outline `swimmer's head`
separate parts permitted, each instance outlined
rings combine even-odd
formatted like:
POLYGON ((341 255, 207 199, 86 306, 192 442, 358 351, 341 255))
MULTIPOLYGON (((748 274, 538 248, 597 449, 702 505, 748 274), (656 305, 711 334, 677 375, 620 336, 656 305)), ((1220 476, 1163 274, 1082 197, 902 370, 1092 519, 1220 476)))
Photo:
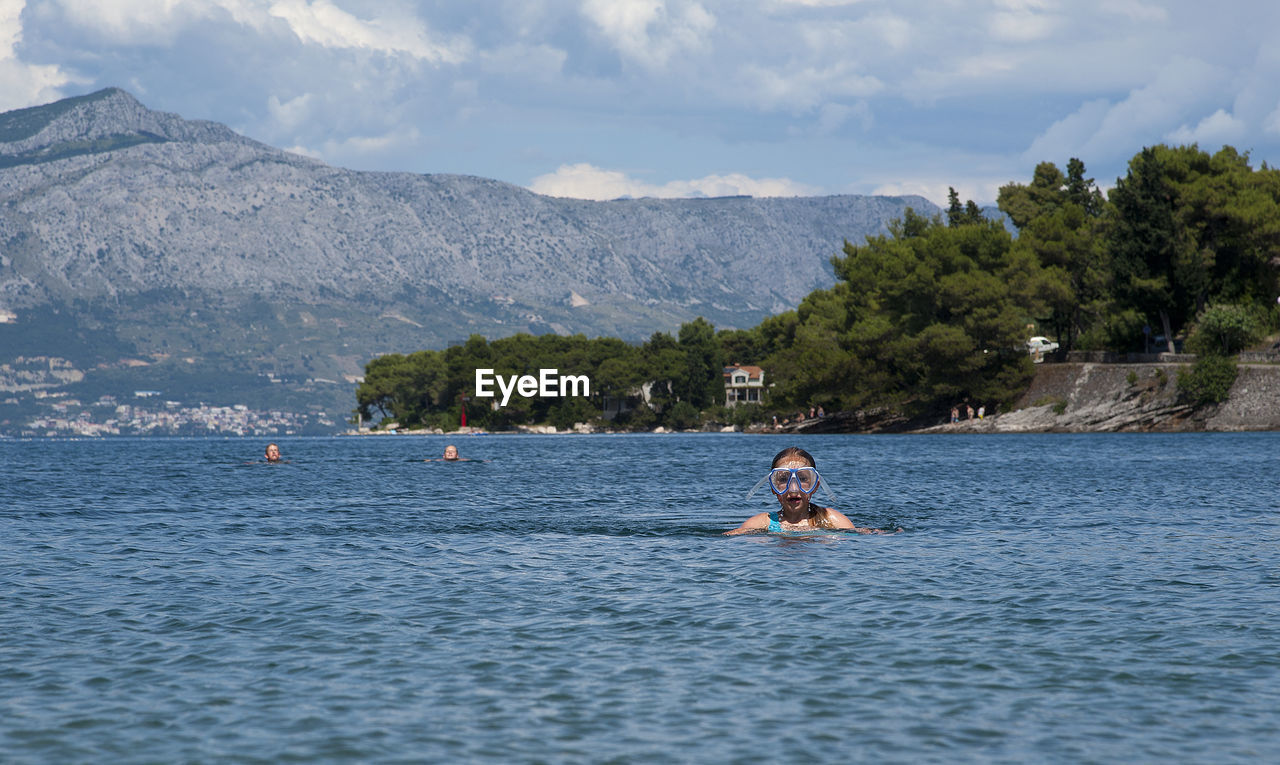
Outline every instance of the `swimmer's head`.
POLYGON ((798 447, 789 447, 780 452, 774 457, 769 477, 771 488, 784 508, 790 505, 807 506, 811 495, 817 490, 820 480, 814 458, 806 451, 798 447))
POLYGON ((818 473, 816 467, 816 461, 812 455, 802 448, 793 446, 782 450, 772 460, 770 472, 755 485, 747 495, 748 499, 766 483, 770 483, 770 488, 781 505, 785 508, 790 505, 807 507, 809 500, 820 487, 828 498, 834 502, 835 498, 818 473))
POLYGON ((449 461, 459 460, 458 450, 455 445, 450 444, 445 448, 442 459, 449 461))
POLYGON ((268 462, 276 462, 280 460, 280 452, 278 446, 274 443, 269 443, 265 449, 265 457, 268 462))

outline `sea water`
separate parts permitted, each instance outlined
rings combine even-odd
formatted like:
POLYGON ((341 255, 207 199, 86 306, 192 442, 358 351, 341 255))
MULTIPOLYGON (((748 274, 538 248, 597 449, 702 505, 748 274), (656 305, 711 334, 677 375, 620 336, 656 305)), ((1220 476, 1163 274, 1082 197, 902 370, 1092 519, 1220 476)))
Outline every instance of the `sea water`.
POLYGON ((261 462, 265 439, 0 440, 0 760, 7 762, 1099 762, 1247 762, 1280 761, 1280 433, 1152 435, 761 436, 721 434, 282 439, 284 465, 261 462), (779 449, 795 442, 812 452, 842 511, 859 525, 904 530, 893 535, 721 536, 774 501, 768 493, 743 500, 779 449), (451 441, 476 462, 426 462, 451 441))

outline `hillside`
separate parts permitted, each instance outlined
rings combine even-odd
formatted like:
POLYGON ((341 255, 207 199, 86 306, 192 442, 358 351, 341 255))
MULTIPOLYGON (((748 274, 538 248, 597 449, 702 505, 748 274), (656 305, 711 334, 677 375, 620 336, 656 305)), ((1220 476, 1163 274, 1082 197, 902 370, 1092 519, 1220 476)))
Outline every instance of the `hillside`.
POLYGON ((879 232, 909 206, 932 215, 938 208, 920 197, 732 198, 593 202, 541 196, 509 184, 475 177, 349 171, 263 145, 222 126, 149 110, 123 90, 112 89, 0 115, 0 318, 13 313, 17 320, 0 323, 0 365, 31 357, 63 357, 87 374, 81 385, 156 387, 155 378, 185 390, 210 374, 235 378, 204 393, 312 387, 328 408, 350 406, 350 378, 375 354, 442 346, 476 332, 495 337, 523 331, 613 335, 636 340, 702 314, 721 327, 750 326, 834 281, 829 259, 843 244, 879 232))

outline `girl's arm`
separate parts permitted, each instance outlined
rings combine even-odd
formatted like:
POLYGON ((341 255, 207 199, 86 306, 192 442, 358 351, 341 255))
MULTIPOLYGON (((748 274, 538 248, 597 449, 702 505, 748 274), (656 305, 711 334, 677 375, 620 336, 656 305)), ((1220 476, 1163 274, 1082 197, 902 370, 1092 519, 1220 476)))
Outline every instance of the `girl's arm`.
POLYGON ((769 513, 759 513, 743 522, 738 528, 724 532, 724 535, 737 535, 765 529, 769 526, 769 513))

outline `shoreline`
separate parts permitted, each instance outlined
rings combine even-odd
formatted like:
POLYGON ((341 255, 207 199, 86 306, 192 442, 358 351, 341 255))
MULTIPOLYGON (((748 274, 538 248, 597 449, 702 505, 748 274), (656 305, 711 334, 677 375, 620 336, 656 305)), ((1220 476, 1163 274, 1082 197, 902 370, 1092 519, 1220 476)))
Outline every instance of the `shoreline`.
MULTIPOLYGON (((638 431, 598 429, 581 422, 572 429, 558 430, 551 426, 526 426, 515 430, 490 432, 495 435, 575 435, 645 433, 651 434, 735 432, 754 435, 967 433, 1239 432, 1280 431, 1280 363, 1242 361, 1228 398, 1220 404, 1196 407, 1179 401, 1178 372, 1191 367, 1185 357, 1128 362, 1104 360, 1049 362, 1038 366, 1032 383, 1010 411, 991 413, 984 418, 939 423, 937 417, 909 419, 885 410, 830 412, 826 416, 778 427, 744 428, 725 426, 715 429, 638 431)), ((425 430, 347 431, 338 435, 463 435, 490 434, 469 429, 454 431, 425 430)))

